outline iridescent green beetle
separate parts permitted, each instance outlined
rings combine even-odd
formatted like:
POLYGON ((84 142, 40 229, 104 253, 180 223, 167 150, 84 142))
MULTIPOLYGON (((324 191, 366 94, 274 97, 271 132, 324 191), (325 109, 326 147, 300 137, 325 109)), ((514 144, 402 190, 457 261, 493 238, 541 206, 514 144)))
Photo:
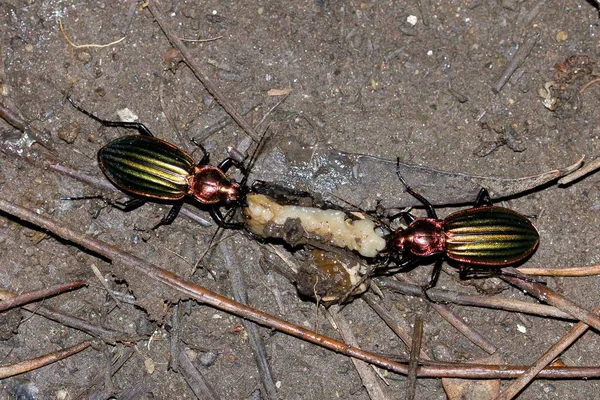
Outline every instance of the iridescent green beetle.
POLYGON ((200 144, 196 143, 203 152, 203 157, 197 164, 189 154, 174 145, 153 136, 145 125, 135 122, 108 121, 99 118, 75 104, 71 98, 66 97, 76 109, 106 126, 135 129, 141 134, 122 137, 111 142, 99 150, 98 155, 99 166, 107 177, 116 187, 134 197, 124 204, 126 208, 136 207, 150 200, 173 201, 173 206, 169 212, 154 228, 172 223, 179 212, 187 195, 207 207, 213 219, 220 227, 235 229, 243 228, 243 224, 231 223, 225 221, 219 207, 230 207, 244 204, 245 192, 239 184, 225 175, 231 166, 235 166, 247 175, 243 164, 231 158, 227 158, 216 166, 209 165, 209 154, 200 144))
MULTIPOLYGON (((428 218, 417 218, 406 211, 399 215, 408 223, 408 227, 394 232, 388 246, 392 254, 392 259, 400 257, 396 264, 403 269, 417 264, 426 257, 442 255, 463 265, 495 268, 505 267, 523 261, 534 252, 539 243, 539 233, 527 217, 509 209, 491 205, 491 200, 486 189, 481 189, 473 208, 453 213, 443 219, 439 219, 431 203, 409 186, 397 170, 398 176, 408 192, 424 205, 428 214, 428 218)), ((424 292, 434 286, 440 274, 443 259, 441 256, 437 261, 428 284, 423 287, 424 292)))

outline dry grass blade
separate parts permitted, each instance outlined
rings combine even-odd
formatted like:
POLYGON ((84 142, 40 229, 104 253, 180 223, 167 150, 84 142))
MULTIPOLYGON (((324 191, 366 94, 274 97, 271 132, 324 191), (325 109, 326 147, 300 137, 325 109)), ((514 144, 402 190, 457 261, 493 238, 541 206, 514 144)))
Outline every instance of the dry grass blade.
POLYGON ((70 40, 65 31, 62 22, 62 20, 59 20, 59 29, 61 33, 69 45, 70 45, 75 48, 103 48, 111 46, 119 43, 124 40, 127 36, 124 36, 117 40, 106 44, 87 44, 79 45, 75 44, 70 40))

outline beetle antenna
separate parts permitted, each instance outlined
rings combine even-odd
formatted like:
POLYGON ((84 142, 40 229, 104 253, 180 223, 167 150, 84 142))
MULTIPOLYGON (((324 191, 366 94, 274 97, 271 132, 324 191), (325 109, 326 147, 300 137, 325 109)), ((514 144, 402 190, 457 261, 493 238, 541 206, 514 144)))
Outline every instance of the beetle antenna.
POLYGON ((255 164, 260 153, 264 148, 265 144, 268 140, 268 134, 270 125, 268 125, 263 132, 261 137, 258 143, 249 160, 248 165, 245 169, 243 178, 240 184, 242 188, 245 188, 251 171, 255 164))
POLYGON ((405 180, 402 175, 400 171, 400 157, 397 157, 396 170, 396 174, 399 179, 401 182, 405 187, 406 191, 410 193, 410 192, 412 189, 405 180))
MULTIPOLYGON (((198 268, 208 253, 215 247, 222 242, 228 239, 233 237, 239 233, 238 230, 230 235, 221 238, 215 242, 215 238, 216 238, 218 234, 224 231, 223 229, 219 227, 212 236, 208 246, 199 259, 193 266, 190 272, 190 276, 192 276, 198 268)), ((206 268, 206 269, 216 281, 216 277, 210 269, 206 268)))
POLYGON ((422 203, 425 208, 426 208, 428 216, 431 218, 437 218, 437 214, 433 206, 427 199, 410 187, 404 179, 400 172, 400 159, 398 156, 397 159, 396 174, 401 182, 405 187, 406 191, 422 203))

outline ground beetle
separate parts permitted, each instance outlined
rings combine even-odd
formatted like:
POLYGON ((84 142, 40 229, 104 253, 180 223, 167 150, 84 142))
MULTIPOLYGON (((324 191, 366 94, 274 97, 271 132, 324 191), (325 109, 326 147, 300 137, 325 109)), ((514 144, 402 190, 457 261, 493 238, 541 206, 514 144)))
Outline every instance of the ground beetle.
POLYGON ((439 219, 431 203, 407 184, 397 168, 397 175, 408 192, 423 204, 427 211, 428 218, 417 218, 408 212, 403 212, 398 215, 405 220, 408 225, 407 229, 399 229, 393 233, 388 247, 392 258, 402 270, 419 264, 425 257, 439 256, 429 281, 423 288, 424 292, 435 285, 441 271, 443 256, 460 264, 463 271, 465 267, 499 268, 520 262, 532 254, 539 242, 539 234, 527 217, 507 208, 493 206, 487 190, 482 187, 473 208, 453 213, 443 219, 439 219))
POLYGON ((220 227, 235 229, 243 228, 243 224, 231 223, 225 221, 218 207, 242 206, 244 202, 245 192, 241 185, 227 178, 225 174, 231 166, 236 166, 245 176, 247 174, 243 164, 231 158, 226 158, 217 166, 208 165, 209 154, 200 143, 195 143, 203 151, 203 157, 197 164, 189 154, 174 145, 153 136, 145 125, 135 122, 108 121, 99 118, 77 105, 71 98, 67 97, 70 103, 79 111, 108 127, 120 127, 137 130, 140 134, 122 137, 110 142, 98 151, 98 163, 103 172, 114 185, 125 192, 135 197, 124 203, 124 207, 129 209, 143 204, 148 200, 157 200, 175 202, 169 213, 152 229, 164 225, 168 225, 175 219, 181 208, 186 196, 191 196, 202 205, 207 206, 212 218, 220 227))

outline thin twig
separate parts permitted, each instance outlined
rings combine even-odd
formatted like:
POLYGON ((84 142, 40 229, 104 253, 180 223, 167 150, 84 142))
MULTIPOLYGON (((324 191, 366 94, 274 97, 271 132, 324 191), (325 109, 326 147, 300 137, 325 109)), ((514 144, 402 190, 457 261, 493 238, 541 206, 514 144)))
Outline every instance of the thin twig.
MULTIPOLYGON (((508 400, 513 398, 539 374, 539 372, 549 364, 563 352, 589 329, 589 326, 581 322, 579 322, 569 330, 570 331, 545 352, 525 373, 510 384, 495 400, 508 400)), ((600 313, 600 307, 598 307, 593 311, 596 313, 600 313)))
POLYGON ((198 399, 215 400, 219 400, 219 396, 202 374, 192 363, 188 357, 185 351, 178 351, 179 356, 178 363, 180 367, 180 372, 198 399))
POLYGON ((512 75, 521 65, 525 60, 537 43, 540 36, 540 32, 536 32, 527 38, 526 38, 524 42, 520 45, 517 51, 512 60, 506 68, 497 82, 493 85, 492 89, 495 93, 499 93, 504 86, 508 81, 512 75))
POLYGON ((429 9, 430 7, 429 0, 417 0, 417 4, 419 11, 421 15, 422 22, 424 26, 428 27, 430 23, 429 22, 430 18, 429 16, 430 14, 429 9))
POLYGON ((442 304, 432 303, 431 307, 437 311, 440 316, 461 333, 470 341, 485 351, 489 354, 494 354, 498 349, 481 334, 466 323, 465 323, 463 319, 455 313, 448 307, 442 304))
POLYGON ((580 95, 586 91, 589 87, 595 84, 600 82, 600 78, 596 78, 588 82, 578 91, 578 95, 580 95))
MULTIPOLYGON (((10 109, 2 102, 0 102, 0 117, 12 126, 23 133, 27 134, 34 142, 46 149, 55 156, 57 155, 53 144, 43 136, 49 137, 50 136, 32 127, 29 121, 25 121, 18 112, 16 112, 10 109)), ((36 158, 36 162, 39 162, 38 158, 36 158)))
POLYGON ((3 299, 0 303, 0 312, 29 303, 77 289, 87 285, 86 281, 74 281, 72 282, 62 283, 50 287, 32 291, 15 296, 7 296, 9 297, 4 299, 2 295, 3 291, 0 291, 0 299, 3 299))
POLYGON ((180 320, 181 313, 180 308, 180 304, 179 302, 173 306, 171 312, 171 323, 172 329, 170 330, 169 343, 169 368, 175 372, 179 372, 180 346, 180 335, 181 331, 180 320))
POLYGON ((259 141, 260 137, 249 123, 238 113, 229 100, 208 77, 198 65, 194 58, 185 45, 172 31, 164 16, 160 10, 159 2, 157 0, 149 1, 148 8, 167 37, 173 46, 178 49, 187 64, 194 74, 201 82, 207 90, 215 99, 236 122, 255 142, 259 141))
POLYGON ((130 5, 129 9, 127 13, 126 22, 124 26, 121 31, 122 35, 126 36, 129 29, 136 13, 138 0, 130 0, 130 5))
MULTIPOLYGON (((267 397, 272 400, 278 399, 278 395, 270 365, 269 364, 267 358, 266 350, 256 324, 242 318, 241 322, 248 336, 248 343, 252 350, 267 397)), ((225 262, 225 266, 229 273, 234 299, 245 306, 248 302, 247 290, 239 264, 232 261, 233 257, 231 249, 222 241, 219 246, 225 262)))
POLYGON ((500 275, 500 278, 525 291, 542 301, 555 306, 565 312, 577 319, 593 327, 600 331, 600 317, 592 312, 578 305, 544 285, 524 279, 518 277, 518 270, 514 268, 510 267, 508 268, 503 268, 503 271, 509 273, 500 275))
MULTIPOLYGON (((534 304, 530 302, 495 296, 489 296, 471 295, 435 288, 427 290, 427 294, 430 299, 437 302, 458 304, 469 306, 491 308, 542 316, 564 319, 573 319, 570 315, 551 306, 540 304, 534 304)), ((379 286, 388 288, 402 294, 419 297, 423 296, 421 286, 416 285, 412 285, 387 278, 376 278, 376 282, 379 286)))
POLYGON ((600 168, 600 157, 586 164, 582 167, 576 171, 558 180, 558 185, 566 185, 582 177, 595 171, 600 168))
MULTIPOLYGON (((468 325, 464 320, 451 310, 448 306, 438 303, 430 303, 431 307, 445 320, 457 330, 461 333, 470 341, 485 351, 489 354, 492 354, 496 352, 496 347, 473 328, 468 325)), ((396 278, 414 285, 416 283, 405 274, 397 274, 396 278)))
MULTIPOLYGON (((356 359, 352 359, 355 368, 361 379, 362 383, 368 394, 370 400, 383 400, 387 399, 377 376, 367 363, 356 359)), ((357 346, 358 342, 354 336, 351 327, 346 320, 340 313, 341 309, 339 305, 334 305, 330 307, 330 309, 324 311, 326 317, 329 321, 338 331, 344 342, 348 344, 348 345, 357 346)))
MULTIPOLYGON (((232 120, 229 115, 224 115, 223 117, 218 119, 214 124, 204 129, 195 139, 197 141, 201 143, 205 142, 209 138, 214 134, 224 128, 230 124, 232 120)), ((241 109, 241 115, 244 116, 262 104, 258 102, 253 105, 253 106, 241 109)))
MULTIPOLYGON (((111 364, 108 373, 110 377, 114 376, 126 362, 130 360, 135 351, 132 347, 126 347, 123 353, 119 353, 109 360, 111 364)), ((94 396, 92 390, 96 386, 104 383, 105 379, 104 374, 98 374, 84 391, 76 394, 73 399, 105 398, 111 397, 111 393, 107 390, 111 387, 104 388, 103 393, 105 393, 105 397, 99 396, 94 396)))
MULTIPOLYGON (((381 306, 380 301, 374 294, 370 293, 364 293, 360 298, 366 302, 401 340, 406 346, 409 350, 412 346, 412 339, 408 333, 401 327, 399 325, 385 308, 381 306)), ((425 360, 431 360, 429 356, 425 352, 421 351, 419 355, 420 359, 425 360)))
POLYGON ((412 344, 410 353, 409 366, 407 381, 406 400, 413 400, 416 394, 417 372, 419 361, 419 354, 421 350, 422 337, 423 333, 423 320, 421 315, 417 315, 415 319, 412 344))
POLYGON ((27 126, 24 120, 20 117, 13 111, 8 108, 0 101, 0 117, 3 119, 15 128, 24 133, 27 127, 27 126))
POLYGON ((80 343, 79 344, 32 359, 8 366, 0 367, 0 379, 4 379, 13 376, 38 369, 42 367, 67 358, 84 350, 91 346, 92 342, 88 340, 80 343))
MULTIPOLYGON (((81 331, 98 338, 109 344, 113 344, 119 342, 128 343, 132 343, 144 337, 134 337, 127 333, 109 329, 99 326, 93 325, 84 320, 61 313, 47 306, 29 305, 24 305, 22 308, 34 314, 39 315, 64 325, 81 331)), ((0 300, 10 299, 16 297, 16 295, 0 289, 0 300)))
POLYGON ((545 267, 541 268, 529 267, 522 267, 516 268, 519 272, 526 275, 543 276, 568 277, 580 277, 598 275, 600 274, 600 264, 595 264, 595 265, 568 267, 545 267))

